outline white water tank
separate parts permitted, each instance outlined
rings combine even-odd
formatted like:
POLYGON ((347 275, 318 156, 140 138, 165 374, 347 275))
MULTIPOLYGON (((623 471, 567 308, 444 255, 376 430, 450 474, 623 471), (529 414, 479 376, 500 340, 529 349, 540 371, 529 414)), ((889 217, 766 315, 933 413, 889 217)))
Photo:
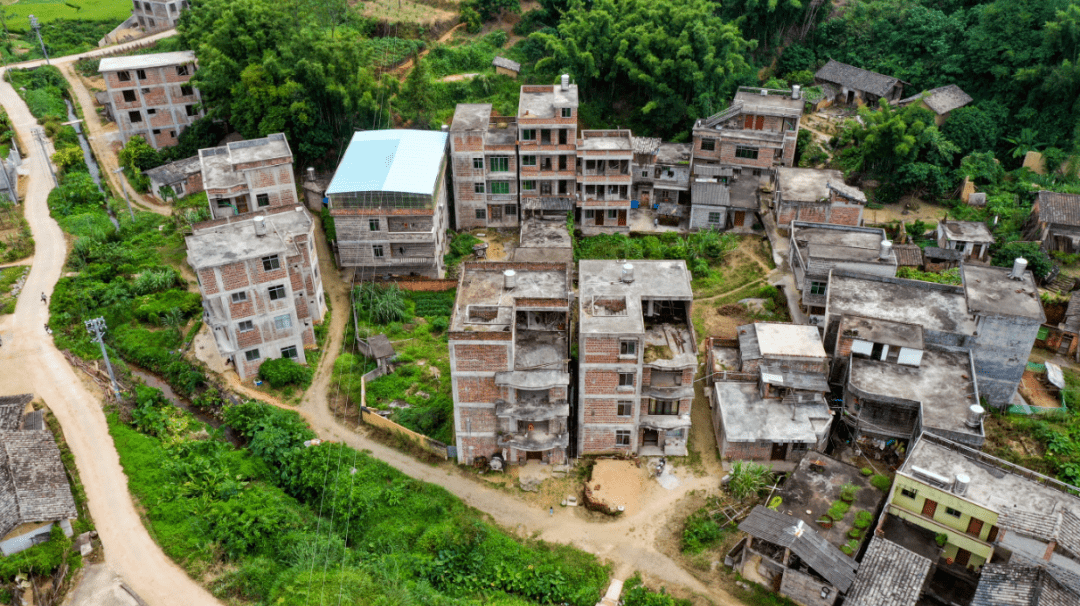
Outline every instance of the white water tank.
POLYGON ((889 260, 891 256, 892 246, 892 242, 888 240, 882 240, 880 244, 880 253, 879 255, 881 260, 889 260))
POLYGON ((510 269, 503 271, 504 279, 504 286, 506 290, 513 290, 516 286, 517 278, 515 270, 510 269))
POLYGON ((622 265, 620 278, 622 282, 627 283, 632 283, 634 280, 634 267, 631 263, 626 263, 622 265))
POLYGON ((981 425, 982 419, 985 413, 984 408, 978 404, 974 404, 969 407, 967 416, 965 423, 968 427, 978 429, 981 425))
POLYGON ((792 85, 791 90, 791 97, 793 100, 797 100, 801 99, 801 85, 792 85))
POLYGON ((267 230, 265 223, 265 217, 261 216, 254 218, 253 222, 256 236, 266 236, 267 230))
POLYGON ((569 91, 569 74, 561 74, 561 90, 565 91, 569 91))
POLYGON ((1013 268, 1010 277, 1016 280, 1021 280, 1027 267, 1028 261, 1021 257, 1019 257, 1014 260, 1013 268))
POLYGON ((964 495, 966 492, 971 482, 970 476, 962 473, 955 476, 953 487, 953 492, 958 495, 964 495))

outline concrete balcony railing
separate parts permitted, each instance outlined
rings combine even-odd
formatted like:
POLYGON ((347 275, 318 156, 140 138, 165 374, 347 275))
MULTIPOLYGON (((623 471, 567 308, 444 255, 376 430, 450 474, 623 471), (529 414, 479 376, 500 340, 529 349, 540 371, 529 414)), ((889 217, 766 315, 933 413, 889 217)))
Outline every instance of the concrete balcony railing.
POLYGON ((517 433, 506 433, 499 436, 497 442, 499 447, 506 447, 529 451, 541 451, 556 448, 566 448, 569 443, 569 434, 565 432, 556 434, 536 430, 517 433))

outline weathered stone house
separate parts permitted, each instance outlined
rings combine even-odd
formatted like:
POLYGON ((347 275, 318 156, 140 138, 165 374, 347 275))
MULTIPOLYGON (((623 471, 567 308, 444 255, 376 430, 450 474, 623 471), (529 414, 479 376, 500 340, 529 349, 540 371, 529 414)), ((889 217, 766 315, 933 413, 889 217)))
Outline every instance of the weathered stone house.
POLYGON ((777 168, 775 176, 775 189, 772 202, 778 227, 785 227, 796 221, 855 226, 862 226, 863 212, 867 199, 859 189, 845 184, 841 173, 836 170, 793 168, 777 168))
POLYGON ((521 64, 501 56, 497 56, 493 59, 492 64, 495 68, 496 74, 516 78, 521 70, 521 64))
POLYGON ((192 225, 194 234, 186 237, 188 262, 197 275, 204 308, 204 321, 210 328, 221 356, 231 362, 241 380, 254 376, 263 362, 269 359, 288 357, 305 364, 305 348, 316 346, 312 325, 322 322, 326 308, 315 241, 315 222, 303 206, 272 207, 192 225))
POLYGON ((449 216, 447 185, 447 132, 396 129, 392 130, 364 131, 355 133, 326 192, 330 214, 335 219, 340 267, 351 269, 366 280, 381 275, 418 275, 435 278, 443 278, 449 216))
POLYGON ((584 260, 579 263, 579 364, 578 454, 623 452, 644 455, 686 455, 690 413, 694 395, 693 383, 697 362, 697 347, 691 318, 693 294, 685 261, 634 260, 632 264, 614 261, 584 260))
POLYGON ((499 455, 512 464, 534 459, 553 464, 566 464, 570 455, 569 354, 570 335, 571 265, 563 263, 466 263, 462 269, 455 307, 448 335, 458 463, 472 464, 475 458, 499 455))
POLYGON ((971 103, 973 99, 955 84, 952 84, 928 90, 914 96, 899 100, 895 103, 901 106, 915 103, 935 113, 935 124, 940 127, 948 118, 953 110, 963 107, 971 103))
POLYGON ((202 168, 199 156, 193 156, 150 169, 143 173, 151 180, 151 194, 163 202, 167 198, 161 190, 166 187, 171 188, 174 195, 178 198, 203 191, 202 168))
POLYGON ((946 220, 939 222, 937 229, 937 242, 939 248, 957 250, 963 252, 963 261, 973 260, 983 262, 989 262, 989 248, 996 241, 988 226, 984 222, 961 221, 950 221, 946 220))
POLYGON ((195 54, 191 51, 174 52, 105 58, 100 61, 99 71, 104 79, 111 107, 124 142, 139 134, 155 149, 176 145, 181 132, 190 124, 202 116, 200 92, 189 83, 197 68, 195 54))
POLYGON ((1029 239, 1041 242, 1043 250, 1070 253, 1080 252, 1080 194, 1067 194, 1042 190, 1038 193, 1032 207, 1030 217, 1026 231, 1029 239))
POLYGON ((889 101, 900 100, 904 84, 901 80, 835 61, 831 59, 815 73, 815 83, 823 86, 827 97, 838 103, 850 105, 875 105, 881 97, 889 101))

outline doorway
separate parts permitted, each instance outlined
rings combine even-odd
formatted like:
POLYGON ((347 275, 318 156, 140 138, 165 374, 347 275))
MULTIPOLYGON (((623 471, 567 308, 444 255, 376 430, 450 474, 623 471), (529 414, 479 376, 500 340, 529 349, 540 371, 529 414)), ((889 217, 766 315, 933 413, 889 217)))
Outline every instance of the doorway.
POLYGON ((659 440, 659 434, 658 430, 645 428, 647 429, 643 429, 643 433, 642 446, 658 446, 659 440))
POLYGON ((774 443, 772 446, 772 451, 770 460, 775 461, 782 461, 786 459, 788 448, 788 443, 774 443))
POLYGON ((539 461, 543 461, 543 451, 526 451, 526 461, 535 460, 539 461))
POLYGON ((740 227, 744 226, 745 222, 745 211, 735 211, 733 215, 733 225, 736 227, 740 227))
POLYGON ((1062 338, 1058 350, 1059 354, 1067 355, 1068 354, 1073 342, 1073 335, 1065 334, 1062 338))
POLYGON ((847 104, 850 105, 854 103, 855 95, 854 91, 848 91, 847 96, 847 104))
POLYGON ((236 198, 237 213, 241 214, 249 212, 248 201, 247 196, 243 195, 236 198))

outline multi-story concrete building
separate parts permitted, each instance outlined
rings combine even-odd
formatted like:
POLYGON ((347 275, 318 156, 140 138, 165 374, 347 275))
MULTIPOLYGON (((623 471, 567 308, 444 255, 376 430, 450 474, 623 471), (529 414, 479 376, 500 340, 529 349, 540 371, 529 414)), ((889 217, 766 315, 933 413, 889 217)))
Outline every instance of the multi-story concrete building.
POLYGON ((710 117, 699 119, 693 127, 693 166, 704 165, 728 166, 751 172, 756 176, 767 175, 777 166, 793 166, 796 140, 804 103, 798 86, 790 90, 777 90, 746 87, 740 87, 730 107, 710 117))
POLYGON ((133 0, 133 8, 132 15, 140 27, 149 32, 156 32, 176 27, 182 11, 189 8, 189 0, 171 0, 167 1, 157 0, 133 0))
POLYGON ((856 227, 796 221, 791 223, 789 263, 795 279, 795 284, 801 295, 801 302, 805 312, 815 317, 824 313, 829 274, 832 269, 839 269, 856 273, 892 277, 896 275, 898 262, 891 242, 883 228, 856 227))
POLYGON ((633 178, 632 197, 643 206, 648 207, 666 204, 689 205, 691 145, 686 143, 663 143, 660 138, 632 137, 634 157, 631 170, 633 178))
POLYGON ((1026 366, 1027 360, 1045 315, 1032 274, 1026 270, 1026 261, 1018 259, 1013 269, 963 264, 961 271, 963 286, 957 286, 832 270, 828 284, 823 322, 825 347, 834 357, 832 379, 835 383, 841 376, 837 371, 848 354, 835 350, 843 316, 854 316, 922 327, 924 348, 953 352, 971 351, 979 394, 997 408, 1011 403, 1026 366))
POLYGON ((231 142, 224 146, 199 150, 203 187, 207 194, 210 212, 215 219, 278 206, 294 206, 297 202, 296 185, 293 172, 293 158, 285 134, 277 133, 264 138, 231 142))
POLYGON ((196 273, 203 300, 204 320, 211 329, 221 356, 231 362, 241 380, 253 376, 265 360, 286 357, 305 363, 304 347, 315 347, 313 324, 321 322, 326 310, 315 240, 315 221, 302 206, 279 206, 195 224, 192 236, 187 236, 188 262, 196 273))
POLYGON ((577 439, 579 453, 626 452, 642 455, 686 455, 693 391, 693 379, 697 364, 697 348, 691 317, 693 294, 685 261, 635 261, 631 264, 614 261, 584 260, 579 263, 579 397, 577 439))
POLYGON ((449 216, 446 175, 448 133, 399 129, 356 132, 326 192, 330 213, 335 218, 340 266, 354 270, 365 279, 378 275, 419 275, 441 279, 445 273, 444 256, 449 216))
POLYGON ((568 393, 569 386, 570 300, 570 265, 565 263, 466 263, 462 269, 454 313, 448 335, 458 463, 471 464, 478 457, 489 458, 497 454, 512 463, 535 459, 554 464, 565 464, 569 457, 571 421, 568 393))
POLYGON ((577 145, 579 186, 577 195, 582 213, 580 225, 585 235, 616 232, 629 233, 628 214, 631 204, 631 193, 632 177, 630 168, 633 157, 632 138, 629 130, 583 130, 577 145))
POLYGON ((782 228, 796 221, 855 226, 861 226, 863 222, 863 212, 867 199, 859 189, 845 184, 841 171, 783 167, 776 169, 773 204, 777 225, 782 228))
POLYGON ((454 189, 455 223, 458 229, 497 227, 514 227, 519 224, 520 206, 518 186, 518 155, 516 118, 493 115, 491 104, 458 104, 449 130, 454 189))
POLYGON ((111 109, 125 142, 133 136, 140 135, 155 149, 176 145, 181 132, 190 124, 202 116, 200 92, 189 83, 196 70, 195 54, 191 51, 103 58, 98 69, 104 79, 111 109))
POLYGON ((546 205, 573 208, 577 201, 577 150, 578 86, 571 83, 568 75, 561 75, 560 83, 553 85, 523 85, 520 90, 517 119, 519 152, 520 156, 519 186, 522 207, 543 209, 546 205))

